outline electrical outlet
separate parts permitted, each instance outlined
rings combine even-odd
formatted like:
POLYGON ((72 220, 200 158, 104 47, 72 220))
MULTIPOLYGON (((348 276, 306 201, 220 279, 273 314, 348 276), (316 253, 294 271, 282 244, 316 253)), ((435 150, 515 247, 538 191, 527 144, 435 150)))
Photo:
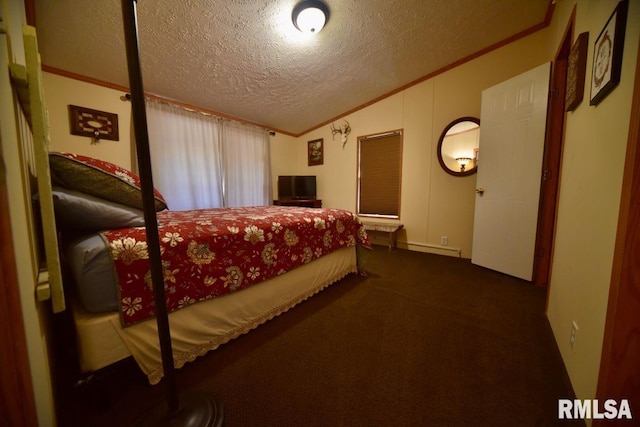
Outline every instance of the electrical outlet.
POLYGON ((573 351, 574 349, 575 351, 575 346, 578 330, 579 329, 575 321, 573 321, 572 324, 570 339, 570 345, 573 351))
POLYGON ((444 246, 448 245, 448 237, 446 236, 441 236, 441 245, 444 246))

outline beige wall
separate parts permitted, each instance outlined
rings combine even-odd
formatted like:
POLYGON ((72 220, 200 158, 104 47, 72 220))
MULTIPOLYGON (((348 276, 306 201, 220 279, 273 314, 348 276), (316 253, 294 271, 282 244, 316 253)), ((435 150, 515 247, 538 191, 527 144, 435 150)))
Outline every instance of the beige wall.
MULTIPOLYGON (((556 236, 549 295, 548 317, 577 396, 584 399, 595 398, 605 322, 624 165, 640 30, 640 2, 632 0, 629 5, 621 82, 598 106, 589 106, 590 89, 585 87, 584 100, 574 112, 567 114, 556 236), (569 341, 572 320, 576 322, 579 328, 574 351, 570 346, 569 341)), ((553 22, 557 46, 573 8, 577 3, 575 36, 588 30, 589 40, 586 81, 590 82, 593 51, 593 43, 616 6, 618 0, 589 0, 571 1, 565 0, 557 4, 553 22)))
POLYGON ((414 250, 434 252, 457 256, 456 252, 436 250, 432 245, 440 245, 440 236, 447 236, 450 248, 460 248, 463 257, 471 258, 471 250, 476 176, 453 177, 442 170, 437 159, 436 148, 441 131, 452 121, 463 116, 480 117, 481 94, 482 90, 550 60, 549 43, 550 31, 541 31, 402 91, 345 117, 353 129, 344 150, 338 139, 333 139, 328 125, 300 137, 294 143, 289 137, 282 144, 276 136, 272 149, 272 159, 287 158, 286 163, 273 160, 272 171, 275 180, 277 176, 297 173, 318 175, 318 197, 323 199, 323 206, 356 210, 357 137, 397 129, 404 129, 403 150, 403 169, 400 222, 406 226, 399 238, 399 246, 414 250), (324 137, 325 145, 324 165, 307 167, 306 141, 324 137))
POLYGON ((131 117, 131 103, 120 99, 124 92, 75 80, 49 73, 44 73, 44 82, 46 89, 46 98, 49 114, 51 141, 51 150, 69 152, 97 158, 111 162, 127 169, 132 169, 132 158, 131 117), (71 135, 69 122, 68 105, 75 105, 96 110, 118 114, 119 141, 103 140, 96 144, 91 144, 91 138, 82 136, 71 135))

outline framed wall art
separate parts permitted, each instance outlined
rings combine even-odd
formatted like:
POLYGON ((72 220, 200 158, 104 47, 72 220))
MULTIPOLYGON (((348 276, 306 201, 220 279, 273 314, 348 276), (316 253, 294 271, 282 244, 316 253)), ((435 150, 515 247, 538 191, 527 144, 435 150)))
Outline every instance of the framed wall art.
POLYGON ((317 140, 308 141, 308 166, 318 165, 322 165, 324 160, 323 147, 323 139, 315 139, 317 140))
POLYGON ((72 135, 85 136, 92 138, 96 142, 102 139, 119 141, 118 122, 118 115, 114 113, 110 113, 72 105, 68 105, 69 110, 70 132, 72 135))
POLYGON ((588 44, 588 32, 584 32, 579 35, 574 44, 569 55, 568 62, 565 103, 566 111, 573 111, 582 102, 584 95, 585 80, 588 44))
POLYGON ((628 4, 628 0, 624 0, 619 2, 599 35, 595 41, 594 48, 591 82, 591 88, 590 105, 597 105, 618 85, 620 78, 624 44, 628 4))

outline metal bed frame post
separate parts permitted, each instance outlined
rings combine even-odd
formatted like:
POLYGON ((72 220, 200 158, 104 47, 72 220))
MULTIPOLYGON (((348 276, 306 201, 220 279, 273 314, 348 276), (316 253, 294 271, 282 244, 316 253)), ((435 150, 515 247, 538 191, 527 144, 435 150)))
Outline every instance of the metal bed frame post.
POLYGON ((159 404, 150 413, 144 414, 136 425, 160 426, 164 425, 179 426, 223 426, 223 404, 204 392, 188 392, 179 396, 175 379, 175 370, 164 287, 164 282, 154 194, 144 93, 138 43, 136 0, 122 0, 122 7, 128 70, 131 92, 132 110, 143 205, 149 257, 162 361, 167 390, 167 405, 159 404))

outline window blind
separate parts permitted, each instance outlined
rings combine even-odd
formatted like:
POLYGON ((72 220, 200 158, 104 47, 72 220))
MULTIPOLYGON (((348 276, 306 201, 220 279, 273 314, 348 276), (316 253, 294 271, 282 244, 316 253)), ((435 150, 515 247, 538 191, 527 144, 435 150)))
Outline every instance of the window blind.
POLYGON ((359 138, 359 177, 358 214, 363 215, 395 217, 399 217, 400 205, 402 146, 402 131, 395 131, 386 133, 359 138))

